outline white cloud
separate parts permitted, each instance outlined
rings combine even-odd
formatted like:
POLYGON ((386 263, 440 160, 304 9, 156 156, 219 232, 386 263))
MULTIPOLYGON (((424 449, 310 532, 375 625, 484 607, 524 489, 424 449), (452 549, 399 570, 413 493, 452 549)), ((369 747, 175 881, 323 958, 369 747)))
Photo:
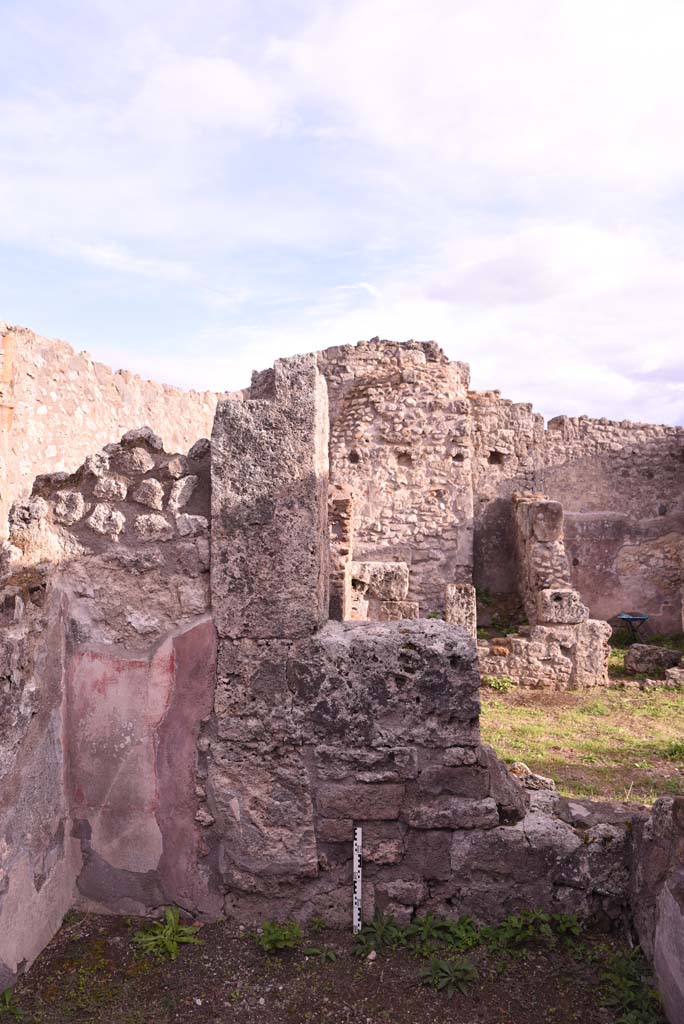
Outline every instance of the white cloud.
POLYGON ((136 256, 124 246, 116 245, 87 244, 68 246, 65 251, 78 256, 90 264, 121 273, 133 274, 160 280, 178 283, 192 281, 196 276, 188 264, 179 261, 136 256))
POLYGON ((254 74, 234 60, 225 57, 207 56, 188 57, 176 55, 162 61, 148 72, 130 101, 113 121, 112 128, 115 132, 141 132, 150 137, 168 136, 186 141, 194 132, 230 128, 266 135, 275 129, 282 114, 282 97, 275 84, 264 75, 254 74))
MULTIPOLYGON (((434 0, 421 6, 405 0, 358 0, 331 6, 305 31, 272 44, 272 56, 288 63, 299 77, 301 91, 331 105, 338 132, 398 149, 430 179, 437 159, 446 174, 456 174, 473 189, 478 188, 478 175, 493 176, 504 186, 531 196, 540 187, 578 181, 638 190, 644 187, 676 185, 684 167, 684 110, 679 100, 684 80, 680 45, 684 30, 684 6, 676 0, 599 0, 572 0, 550 4, 545 0, 519 0, 514 4, 491 0, 434 0)), ((330 131, 328 110, 320 119, 330 131)))

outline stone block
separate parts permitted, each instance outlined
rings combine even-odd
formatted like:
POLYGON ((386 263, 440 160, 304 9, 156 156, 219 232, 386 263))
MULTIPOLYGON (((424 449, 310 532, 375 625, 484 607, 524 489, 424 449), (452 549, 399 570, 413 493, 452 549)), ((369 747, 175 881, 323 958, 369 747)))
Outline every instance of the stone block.
POLYGON ((421 830, 408 829, 404 840, 405 852, 403 864, 404 869, 413 871, 419 876, 428 881, 449 879, 451 872, 451 856, 452 834, 446 830, 421 830))
POLYGON ((219 401, 212 436, 212 560, 211 569, 212 603, 217 630, 221 637, 292 638, 309 635, 322 625, 328 615, 329 549, 327 518, 328 467, 328 427, 327 388, 312 355, 276 361, 273 373, 261 383, 260 397, 241 402, 229 400, 219 401))
POLYGON ((169 510, 175 512, 187 505, 198 483, 199 478, 194 475, 190 475, 177 479, 172 486, 169 497, 169 510))
POLYGON ((629 647, 625 656, 624 667, 627 672, 649 674, 657 670, 663 670, 679 666, 681 659, 681 651, 644 644, 634 644, 629 647))
POLYGON ((435 795, 447 793, 452 795, 480 799, 489 796, 490 785, 489 772, 486 768, 478 766, 455 766, 431 765, 421 770, 417 783, 417 792, 435 795))
POLYGON ((164 500, 164 490, 162 485, 159 481, 152 478, 148 478, 143 480, 133 492, 132 496, 132 500, 138 503, 159 511, 162 509, 164 500))
POLYGON ((358 589, 362 586, 366 595, 381 601, 397 602, 404 601, 407 597, 409 585, 409 569, 407 564, 403 562, 364 562, 352 561, 350 570, 353 586, 358 589))
POLYGON ((350 777, 359 782, 396 782, 416 778, 418 772, 417 755, 416 751, 408 747, 372 749, 322 745, 315 748, 314 756, 317 776, 321 779, 339 781, 350 777))
POLYGON ((145 542, 163 542, 168 541, 174 536, 174 529, 172 524, 162 515, 155 513, 137 515, 135 522, 135 529, 138 539, 145 542))
POLYGON ((668 1020, 672 1022, 684 1021, 684 871, 680 871, 664 885, 658 901, 657 923, 655 935, 654 963, 659 991, 668 1020))
POLYGON ((329 623, 311 638, 293 643, 288 660, 288 687, 293 696, 293 713, 304 735, 320 744, 377 748, 416 746, 433 747, 478 746, 479 686, 475 642, 466 633, 439 620, 421 620, 417 622, 377 623, 329 623))
POLYGON ((99 534, 107 537, 111 540, 117 540, 119 535, 123 530, 125 526, 125 516, 119 510, 113 509, 108 503, 98 503, 93 510, 86 522, 90 529, 99 534))
POLYGON ((318 870, 318 861, 310 787, 304 763, 298 750, 283 750, 270 754, 231 744, 213 746, 208 770, 207 793, 223 844, 222 872, 226 883, 244 890, 277 878, 291 879, 315 876, 318 870))
POLYGON ((318 812, 322 817, 352 819, 356 821, 392 819, 398 818, 400 808, 404 795, 404 786, 399 784, 347 783, 334 784, 327 783, 320 786, 315 794, 318 812))
POLYGON ((476 594, 474 586, 468 584, 450 584, 446 586, 445 605, 445 619, 447 623, 462 626, 472 635, 476 637, 477 627, 476 594))
POLYGON ((429 799, 415 795, 406 804, 402 811, 402 817, 410 827, 424 829, 490 829, 500 825, 496 802, 490 797, 480 800, 449 796, 441 796, 429 799))
POLYGON ((576 624, 588 618, 588 610, 582 603, 580 595, 577 591, 570 589, 544 589, 537 593, 537 622, 541 624, 576 624))
POLYGON ((66 491, 57 494, 53 509, 53 513, 56 520, 65 525, 72 525, 84 517, 86 510, 86 504, 81 493, 77 491, 66 491))
POLYGON ((370 616, 376 620, 382 622, 387 621, 414 620, 419 618, 419 606, 417 602, 401 601, 380 601, 374 609, 372 601, 369 610, 370 616))

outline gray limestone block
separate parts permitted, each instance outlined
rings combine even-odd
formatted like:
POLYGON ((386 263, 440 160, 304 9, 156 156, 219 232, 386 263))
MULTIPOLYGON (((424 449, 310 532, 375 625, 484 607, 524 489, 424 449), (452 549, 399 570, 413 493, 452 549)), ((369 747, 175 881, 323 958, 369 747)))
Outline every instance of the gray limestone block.
POLYGON ((316 742, 345 746, 382 748, 408 746, 436 747, 477 746, 479 739, 479 676, 477 671, 475 641, 462 630, 437 619, 388 623, 329 623, 313 637, 293 643, 287 665, 288 686, 294 698, 293 712, 305 735, 316 742))
POLYGON ((327 510, 328 474, 328 416, 326 383, 317 368, 314 355, 276 361, 271 385, 262 397, 241 402, 227 400, 219 403, 212 436, 211 472, 212 480, 212 605, 219 636, 235 638, 301 637, 312 633, 328 618, 328 561, 327 510))
POLYGON ((490 797, 478 800, 446 795, 428 798, 415 793, 406 803, 402 811, 402 817, 411 828, 437 829, 441 828, 486 830, 494 828, 499 825, 499 817, 496 802, 490 797))
POLYGON ((681 651, 644 644, 634 644, 627 650, 624 663, 625 671, 635 673, 650 673, 655 669, 669 669, 679 665, 681 658, 681 651))

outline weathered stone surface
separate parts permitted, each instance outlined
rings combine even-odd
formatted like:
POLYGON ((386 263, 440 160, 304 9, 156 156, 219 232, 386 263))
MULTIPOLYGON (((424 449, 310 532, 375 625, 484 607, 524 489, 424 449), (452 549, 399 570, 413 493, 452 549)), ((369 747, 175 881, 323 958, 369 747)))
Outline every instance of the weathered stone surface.
POLYGON ((416 778, 418 774, 418 760, 417 751, 409 747, 403 747, 374 749, 356 748, 323 745, 315 748, 314 754, 317 778, 328 780, 340 780, 350 777, 359 782, 390 782, 403 781, 416 778))
POLYGON ((524 762, 516 761, 510 766, 510 773, 518 779, 526 789, 533 790, 555 790, 556 786, 554 780, 548 777, 533 772, 524 762))
POLYGON ((643 949, 649 958, 653 957, 655 949, 659 902, 665 886, 677 878, 684 860, 684 797, 662 797, 654 803, 650 817, 636 821, 634 831, 634 851, 630 889, 631 902, 636 929, 643 949))
POLYGON ((182 513, 175 516, 176 527, 179 535, 183 537, 200 537, 209 533, 209 524, 207 518, 203 516, 193 515, 182 513))
POLYGON ((579 593, 571 589, 545 589, 537 592, 536 622, 544 624, 548 623, 573 624, 581 622, 588 617, 588 611, 582 603, 579 593))
POLYGON ((440 796, 435 798, 415 798, 404 806, 402 814, 408 825, 414 828, 427 829, 447 828, 452 829, 488 829, 496 827, 499 823, 499 817, 495 800, 490 798, 479 800, 447 796, 440 796))
POLYGON ((109 504, 103 502, 97 504, 87 519, 86 523, 90 529, 97 533, 108 537, 112 540, 118 539, 119 534, 123 531, 125 524, 125 516, 119 510, 115 509, 109 504))
POLYGON ((93 495, 98 498, 104 499, 108 501, 124 500, 127 494, 129 483, 125 478, 117 476, 103 475, 97 479, 93 489, 93 495))
POLYGON ((57 521, 65 525, 71 525, 84 517, 87 507, 82 494, 76 491, 64 491, 60 493, 58 498, 54 505, 54 516, 57 521))
POLYGON ((649 674, 656 670, 662 670, 678 666, 681 660, 681 651, 644 644, 633 644, 628 649, 625 656, 624 667, 627 672, 649 674))
POLYGON ((129 448, 117 444, 104 447, 110 457, 110 464, 115 471, 127 477, 138 475, 148 472, 155 468, 155 460, 146 448, 140 447, 129 448))
POLYGON ((177 480, 173 485, 169 497, 169 509, 175 512, 187 505, 198 483, 198 477, 194 475, 189 475, 177 480))
POLYGON ((656 929, 654 951, 654 962, 658 983, 658 987, 668 1019, 671 1023, 684 1020, 684 871, 679 870, 663 887, 658 900, 656 929))
POLYGON ((370 607, 374 610, 372 617, 381 622, 388 621, 398 621, 406 619, 419 619, 419 606, 417 602, 399 601, 379 601, 375 607, 372 602, 370 607))
POLYGON ((529 800, 523 786, 503 762, 499 761, 494 750, 485 744, 481 749, 481 759, 486 764, 489 775, 489 791, 496 804, 500 822, 504 824, 509 824, 520 820, 525 814, 528 808, 529 800))
POLYGON ((474 636, 476 635, 477 625, 476 590, 471 584, 448 584, 446 588, 445 611, 445 619, 448 623, 461 626, 474 636))
POLYGON ((301 637, 315 631, 327 618, 328 596, 327 494, 328 488, 328 418, 326 386, 311 355, 276 361, 268 396, 241 402, 225 401, 219 404, 212 435, 212 604, 220 637, 301 637))
POLYGON ((334 783, 321 785, 317 792, 317 808, 322 817, 361 820, 397 819, 404 794, 404 786, 396 784, 368 783, 334 783))
POLYGON ((162 515, 153 513, 138 515, 135 520, 135 531, 138 538, 143 541, 150 542, 163 542, 168 541, 174 536, 174 529, 172 523, 162 515))
POLYGON ((208 772, 208 797, 221 839, 222 858, 221 871, 226 882, 238 889, 259 888, 259 878, 293 878, 314 876, 318 869, 313 807, 307 774, 300 755, 293 750, 268 756, 242 747, 239 751, 223 747, 214 749, 208 772))
POLYGON ((401 562, 351 562, 351 577, 356 583, 365 585, 369 596, 385 601, 402 601, 407 597, 409 582, 409 573, 408 566, 401 562))
POLYGON ((162 510, 164 502, 164 489, 160 482, 152 478, 148 478, 143 480, 133 492, 132 496, 132 500, 138 503, 157 510, 162 510))
POLYGON ((164 448, 162 440, 148 425, 128 430, 121 438, 121 445, 125 447, 135 448, 144 445, 154 452, 163 452, 164 448))
POLYGON ((479 682, 476 669, 474 641, 462 631, 437 620, 394 623, 330 623, 309 639, 294 643, 288 661, 288 686, 294 697, 294 716, 309 736, 319 742, 346 742, 353 735, 355 744, 375 747, 417 745, 441 747, 478 744, 479 682))

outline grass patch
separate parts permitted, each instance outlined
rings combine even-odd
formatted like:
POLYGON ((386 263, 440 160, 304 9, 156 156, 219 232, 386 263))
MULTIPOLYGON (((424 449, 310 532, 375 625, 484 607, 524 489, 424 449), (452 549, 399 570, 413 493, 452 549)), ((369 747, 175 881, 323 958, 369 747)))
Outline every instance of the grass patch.
POLYGON ((677 691, 627 692, 606 689, 598 698, 595 693, 532 693, 519 689, 503 693, 482 689, 481 736, 507 761, 523 760, 533 771, 553 778, 562 795, 623 800, 649 804, 662 795, 684 795, 684 694, 677 691))

